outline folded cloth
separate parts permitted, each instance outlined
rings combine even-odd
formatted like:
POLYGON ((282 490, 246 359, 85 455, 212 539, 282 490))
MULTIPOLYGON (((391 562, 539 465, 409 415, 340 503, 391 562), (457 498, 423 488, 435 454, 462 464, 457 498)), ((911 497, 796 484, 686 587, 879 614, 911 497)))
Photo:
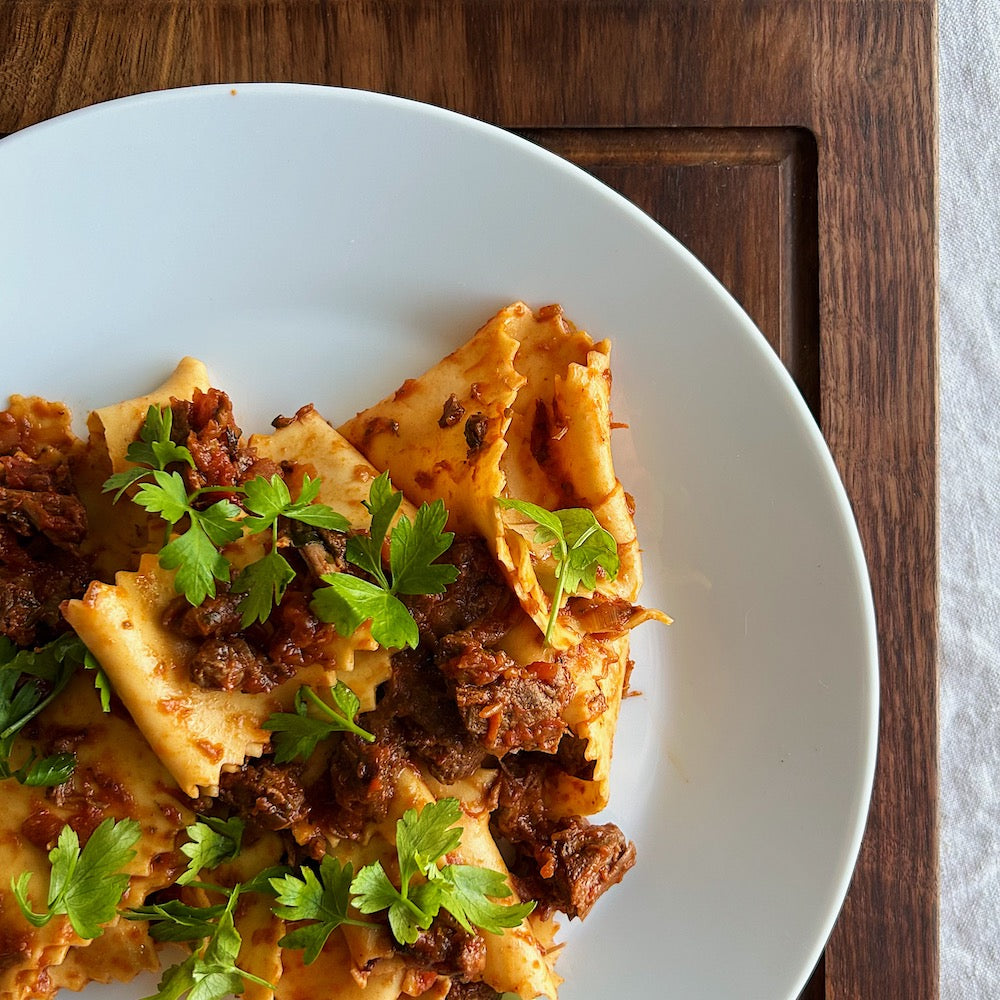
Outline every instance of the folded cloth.
POLYGON ((1000 9, 995 0, 939 0, 941 394, 940 425, 940 779, 941 999, 956 1000, 996 997, 1000 980, 1000 637, 1000 279, 1000 9))

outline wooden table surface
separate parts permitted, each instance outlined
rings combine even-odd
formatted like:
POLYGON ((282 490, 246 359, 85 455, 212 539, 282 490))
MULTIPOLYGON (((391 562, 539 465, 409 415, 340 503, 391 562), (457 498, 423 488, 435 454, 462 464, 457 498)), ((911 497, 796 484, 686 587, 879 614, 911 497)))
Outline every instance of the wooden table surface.
POLYGON ((793 374, 826 436, 853 503, 870 566, 880 637, 880 747, 871 812, 852 887, 820 964, 802 996, 811 1000, 931 1000, 938 995, 937 919, 936 732, 936 6, 931 0, 329 0, 5 0, 0 5, 0 135, 81 106, 142 91, 214 82, 295 81, 377 90, 442 105, 519 132, 580 164, 639 204, 697 253, 747 309, 793 374))

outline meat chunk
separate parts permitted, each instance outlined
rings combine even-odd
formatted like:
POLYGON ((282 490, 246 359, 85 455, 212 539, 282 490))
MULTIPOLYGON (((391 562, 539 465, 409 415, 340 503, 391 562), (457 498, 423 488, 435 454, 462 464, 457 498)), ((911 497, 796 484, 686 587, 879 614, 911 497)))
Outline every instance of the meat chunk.
POLYGON ((260 634, 253 632, 253 638, 266 653, 271 662, 280 666, 289 676, 307 664, 316 663, 335 666, 338 656, 339 642, 335 625, 320 621, 310 608, 311 588, 305 579, 297 578, 289 587, 279 605, 273 610, 260 634))
POLYGON ((63 630, 64 624, 59 608, 64 600, 82 595, 93 576, 88 560, 63 549, 55 548, 44 539, 36 538, 26 547, 10 528, 0 521, 0 633, 20 647, 40 646, 63 630))
POLYGON ((261 828, 273 831, 287 829, 308 814, 308 807, 301 777, 301 767, 296 764, 277 764, 265 759, 246 763, 236 771, 222 773, 220 781, 219 800, 234 809, 237 814, 249 822, 261 828))
POLYGON ((35 458, 15 445, 10 454, 0 455, 0 633, 19 646, 29 647, 43 644, 64 628, 59 609, 61 601, 81 595, 92 578, 91 566, 79 551, 87 532, 86 510, 76 494, 68 464, 53 449, 41 449, 35 458))
POLYGON ((426 649, 400 651, 393 656, 392 673, 380 710, 395 717, 401 741, 408 751, 424 762, 434 777, 441 781, 450 782, 469 776, 480 766, 487 753, 478 738, 467 730, 446 679, 433 661, 432 655, 426 649))
POLYGON ((499 757, 512 750, 538 750, 555 753, 567 727, 562 715, 573 694, 574 686, 567 668, 558 662, 541 662, 521 666, 501 651, 488 650, 471 637, 458 634, 447 638, 439 650, 441 672, 450 681, 452 694, 467 732, 478 738, 486 749, 499 757))
POLYGON ((358 721, 376 735, 376 742, 370 743, 352 733, 346 733, 335 741, 329 765, 329 787, 333 802, 325 823, 335 835, 354 840, 360 838, 367 822, 385 819, 395 790, 396 779, 406 760, 397 730, 390 720, 382 721, 367 714, 358 721))
POLYGON ((561 716, 574 691, 569 673, 561 664, 544 662, 521 667, 503 652, 489 648, 502 639, 512 620, 517 604, 483 539, 469 536, 455 539, 448 557, 459 570, 458 578, 443 593, 403 598, 418 624, 421 640, 419 651, 402 651, 393 655, 393 674, 386 695, 386 707, 399 717, 404 745, 418 756, 440 781, 453 781, 470 775, 488 755, 500 756, 514 749, 555 752, 567 728, 561 716))
POLYGON ((486 961, 486 942, 480 934, 467 932, 445 911, 441 911, 428 930, 421 932, 414 943, 404 948, 407 959, 421 968, 465 982, 481 978, 486 961))
POLYGON ((476 536, 457 536, 448 551, 447 559, 459 569, 459 577, 441 594, 400 596, 418 625, 422 640, 433 643, 444 636, 477 625, 482 629, 502 633, 509 625, 515 602, 513 595, 483 539, 476 536))
MULTIPOLYGON (((191 400, 171 400, 172 421, 171 440, 187 447, 194 461, 194 469, 186 465, 182 470, 189 492, 207 486, 238 485, 259 475, 268 478, 281 472, 280 467, 272 461, 259 459, 243 440, 241 430, 235 420, 230 399, 226 393, 212 387, 205 392, 195 389, 191 400)), ((213 502, 219 498, 219 493, 209 495, 207 502, 213 502)))
POLYGON ((515 886, 522 895, 539 900, 539 913, 544 916, 559 910, 569 917, 585 917, 600 896, 620 881, 635 862, 635 847, 615 824, 591 824, 584 816, 554 817, 547 814, 542 786, 545 771, 539 768, 520 768, 519 775, 507 768, 499 781, 497 807, 490 818, 494 833, 512 845, 516 855, 510 867, 515 886))
POLYGON ((272 662, 258 652, 241 636, 207 637, 193 655, 189 668, 192 680, 202 688, 255 694, 267 692, 292 675, 293 671, 272 662))
POLYGON ((294 675, 306 662, 321 662, 335 655, 334 626, 319 622, 308 606, 308 592, 293 584, 265 623, 242 628, 241 595, 220 587, 220 592, 193 608, 182 598, 174 600, 163 616, 164 623, 171 631, 200 643, 188 663, 191 677, 200 687, 254 693, 267 692, 294 675))
POLYGON ((177 598, 170 606, 164 616, 164 623, 173 631, 188 638, 199 639, 232 635, 241 630, 241 615, 238 608, 242 595, 223 590, 214 597, 210 597, 197 606, 192 606, 182 597, 177 598))
POLYGON ((20 507, 29 518, 35 529, 47 534, 57 544, 73 544, 82 541, 86 530, 86 514, 82 504, 76 496, 68 464, 51 453, 43 453, 46 458, 33 458, 21 450, 16 450, 9 455, 0 455, 0 512, 8 516, 20 507))

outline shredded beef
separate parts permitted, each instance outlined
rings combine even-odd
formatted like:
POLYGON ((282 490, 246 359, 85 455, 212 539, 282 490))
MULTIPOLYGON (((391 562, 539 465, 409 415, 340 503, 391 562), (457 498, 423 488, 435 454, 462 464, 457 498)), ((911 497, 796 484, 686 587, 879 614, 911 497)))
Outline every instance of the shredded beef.
POLYGON ((448 551, 446 559, 459 569, 458 578, 441 594, 400 596, 417 623, 423 641, 434 643, 444 636, 477 625, 484 629, 490 626, 497 632, 497 637, 509 626, 515 600, 484 540, 476 536, 457 536, 448 551))
POLYGON ((480 934, 467 932, 445 911, 441 911, 428 930, 421 932, 414 943, 404 948, 407 959, 419 968, 433 971, 438 975, 460 980, 464 982, 481 977, 486 961, 486 942, 480 934))
POLYGON ((32 647, 43 644, 66 628, 60 612, 60 605, 64 600, 81 596, 93 576, 90 563, 84 558, 64 549, 52 546, 42 535, 25 542, 0 519, 0 633, 20 647, 32 647))
POLYGON ((560 910, 569 917, 585 917, 599 897, 609 888, 620 881, 635 862, 635 847, 614 824, 591 824, 584 816, 554 817, 547 814, 541 785, 544 773, 541 769, 519 768, 520 775, 508 768, 502 774, 497 788, 498 804, 490 819, 494 835, 507 841, 517 854, 509 868, 520 895, 538 900, 541 915, 560 910))
POLYGON ((443 593, 403 598, 418 624, 422 646, 393 655, 393 674, 386 693, 386 707, 398 717, 404 745, 422 760, 438 780, 451 781, 470 775, 488 755, 500 756, 513 750, 540 750, 555 752, 566 729, 562 714, 574 690, 568 671, 561 664, 544 662, 521 666, 501 651, 491 649, 508 630, 517 604, 483 539, 469 536, 457 538, 449 551, 449 560, 460 569, 458 578, 443 593))
POLYGON ((280 604, 273 610, 259 636, 255 632, 253 638, 265 651, 270 661, 287 669, 290 675, 308 663, 317 663, 335 667, 339 642, 335 625, 320 621, 310 609, 311 589, 302 579, 296 579, 286 592, 280 604))
POLYGON ((487 753, 478 738, 466 730, 461 715, 445 678, 426 649, 400 651, 393 655, 392 675, 380 708, 395 717, 402 742, 406 749, 424 762, 434 777, 443 782, 449 782, 470 776, 481 764, 487 753))
POLYGON ((390 719, 381 720, 377 712, 362 717, 358 722, 376 735, 375 742, 370 743, 352 733, 346 733, 335 741, 329 765, 329 786, 334 805, 325 818, 326 823, 335 835, 354 840, 360 837, 367 822, 384 820, 394 793, 396 780, 406 760, 396 727, 390 719))
POLYGON ((188 638, 199 639, 232 635, 240 631, 241 617, 238 607, 242 595, 223 590, 215 596, 207 598, 202 604, 193 607, 181 596, 172 602, 164 616, 164 623, 173 631, 188 638))
POLYGON ((202 687, 256 693, 266 692, 291 677, 306 663, 321 663, 335 656, 335 626, 318 621, 309 607, 309 589, 301 590, 301 581, 295 581, 265 623, 255 623, 243 630, 239 605, 243 595, 220 588, 220 592, 196 607, 190 607, 182 597, 174 600, 163 616, 164 623, 172 632, 199 642, 188 665, 192 679, 202 687))
POLYGON ((453 978, 449 990, 446 996, 446 1000, 502 1000, 503 995, 484 982, 463 982, 453 978))
POLYGON ((242 818, 261 828, 274 831, 286 829, 307 815, 308 807, 301 779, 301 767, 296 764, 277 764, 264 759, 246 763, 235 771, 222 773, 218 800, 234 809, 242 818))
POLYGON ((86 535, 87 521, 85 508, 74 492, 68 466, 61 464, 49 465, 30 458, 22 451, 12 455, 0 456, 0 516, 18 534, 25 537, 40 533, 57 547, 73 551, 86 535))
POLYGON ((451 690, 466 730, 478 739, 487 750, 499 757, 512 750, 538 750, 554 754, 566 729, 562 714, 573 693, 574 685, 566 667, 557 662, 540 662, 522 666, 501 651, 490 651, 468 636, 454 635, 442 642, 439 652, 441 673, 450 681, 451 690))
MULTIPOLYGON (((171 440, 188 448, 195 463, 194 468, 186 465, 182 471, 189 492, 207 486, 224 486, 237 485, 261 475, 268 479, 281 472, 280 467, 270 460, 258 459, 254 452, 243 442, 241 429, 235 422, 231 402, 226 392, 212 388, 204 392, 196 389, 190 401, 171 400, 172 420, 171 440)), ((221 494, 208 494, 207 503, 215 502, 221 494)))
POLYGON ((218 638, 210 637, 203 641, 194 654, 189 665, 191 679, 202 688, 255 694, 270 691, 294 672, 263 657, 244 639, 238 636, 227 636, 218 638))
MULTIPOLYGON (((46 789, 46 798, 58 811, 50 808, 48 804, 39 803, 21 825, 21 835, 41 849, 48 850, 54 846, 64 825, 71 825, 83 844, 109 813, 119 814, 137 809, 132 789, 113 779, 98 767, 78 764, 71 776, 62 784, 46 789)), ((44 726, 35 734, 45 753, 72 751, 86 735, 84 731, 61 729, 50 731, 44 726)))
POLYGON ((22 647, 41 645, 65 628, 59 609, 63 600, 80 596, 92 578, 91 565, 80 553, 79 547, 87 532, 86 510, 75 493, 69 466, 53 452, 43 452, 44 459, 31 457, 16 447, 11 454, 0 456, 0 633, 22 647))

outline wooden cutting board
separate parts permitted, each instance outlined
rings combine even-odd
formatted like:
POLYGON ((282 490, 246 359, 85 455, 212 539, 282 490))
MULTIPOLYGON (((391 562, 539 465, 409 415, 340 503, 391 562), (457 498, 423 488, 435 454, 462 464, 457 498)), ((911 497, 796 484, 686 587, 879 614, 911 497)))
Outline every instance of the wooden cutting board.
POLYGON ((6 0, 0 6, 0 134, 97 101, 148 90, 212 82, 297 81, 377 90, 442 105, 519 132, 584 167, 631 198, 690 247, 744 305, 794 376, 827 439, 853 504, 869 562, 880 633, 881 681, 880 748, 871 813, 852 887, 822 960, 803 995, 810 1000, 931 1000, 938 995, 936 693, 936 8, 933 0, 178 0, 6 0))

